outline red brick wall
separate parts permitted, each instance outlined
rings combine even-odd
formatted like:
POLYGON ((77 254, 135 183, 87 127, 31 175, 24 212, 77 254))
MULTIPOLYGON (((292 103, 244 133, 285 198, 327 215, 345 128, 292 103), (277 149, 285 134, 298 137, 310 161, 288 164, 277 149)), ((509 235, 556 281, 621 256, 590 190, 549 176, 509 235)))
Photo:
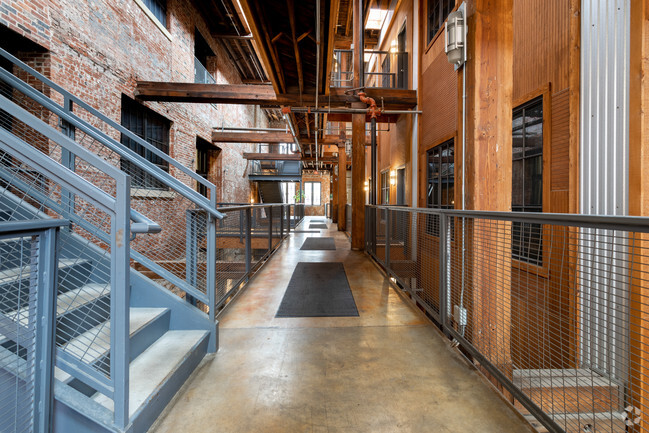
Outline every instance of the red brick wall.
MULTIPOLYGON (((171 40, 159 29, 134 0, 96 0, 91 3, 80 0, 3 0, 0 6, 0 23, 49 50, 48 76, 56 83, 84 100, 117 122, 121 120, 121 94, 133 98, 136 80, 194 82, 194 32, 196 27, 209 43, 216 56, 207 65, 219 83, 240 83, 240 79, 228 55, 211 36, 205 22, 190 2, 183 0, 169 0, 167 24, 171 40)), ((267 126, 266 117, 258 107, 147 102, 143 104, 172 121, 170 136, 170 155, 184 165, 194 170, 196 162, 196 135, 210 141, 212 128, 216 126, 267 126)), ((253 144, 223 144, 219 158, 223 169, 217 199, 224 202, 249 202, 250 184, 247 177, 247 164, 241 153, 254 151, 253 144)), ((169 233, 179 226, 184 227, 185 211, 190 204, 180 197, 156 200, 132 197, 132 205, 162 225, 164 231, 169 233)), ((152 251, 159 249, 161 257, 182 256, 184 237, 141 237, 137 241, 152 251)), ((195 187, 194 181, 172 169, 171 173, 190 186, 195 187)), ((119 133, 92 121, 118 140, 119 133)), ((74 107, 79 116, 90 119, 79 108, 74 107)), ((211 169, 210 180, 215 182, 218 176, 211 169)))

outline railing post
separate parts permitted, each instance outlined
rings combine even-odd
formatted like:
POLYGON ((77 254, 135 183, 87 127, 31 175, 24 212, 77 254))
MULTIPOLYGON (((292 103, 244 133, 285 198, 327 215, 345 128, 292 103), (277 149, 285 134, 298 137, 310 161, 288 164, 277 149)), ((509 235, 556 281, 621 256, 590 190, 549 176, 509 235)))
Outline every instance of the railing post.
MULTIPOLYGON (((212 323, 216 323, 216 313, 215 308, 217 297, 217 282, 216 271, 217 245, 216 241, 217 223, 219 220, 206 211, 207 237, 206 289, 209 302, 209 318, 212 323)), ((213 332, 214 337, 209 342, 208 352, 211 353, 217 351, 217 333, 213 332)), ((213 208, 217 207, 216 187, 212 187, 210 195, 210 203, 213 208)), ((195 252, 198 254, 198 247, 195 252)), ((195 258, 198 262, 198 257, 195 258)))
POLYGON ((35 401, 38 405, 35 412, 34 423, 34 431, 43 433, 51 431, 51 419, 53 403, 53 380, 56 318, 57 276, 58 263, 57 254, 57 248, 58 228, 52 228, 45 231, 39 236, 38 253, 38 264, 36 314, 36 335, 34 359, 34 376, 36 380, 34 392, 35 401))
POLYGON ((252 250, 251 246, 252 226, 252 208, 248 207, 245 211, 245 221, 246 225, 245 234, 245 257, 246 275, 246 279, 249 279, 251 271, 252 250))
POLYGON ((282 239, 284 235, 284 217, 285 207, 286 206, 282 205, 280 207, 280 217, 279 215, 280 221, 280 239, 282 239))
POLYGON ((440 213, 439 216, 439 271, 440 275, 439 280, 439 298, 440 320, 440 324, 444 333, 448 336, 447 327, 448 310, 447 287, 447 242, 448 218, 445 213, 440 213))
POLYGON ((273 207, 269 205, 267 214, 268 216, 268 220, 269 232, 268 230, 269 241, 268 252, 272 251, 273 247, 273 207))
POLYGON ((111 247, 111 290, 110 294, 111 304, 111 348, 110 367, 111 377, 114 387, 113 399, 114 403, 114 423, 116 427, 124 430, 129 423, 129 364, 130 358, 129 335, 130 276, 130 189, 131 177, 126 175, 120 179, 116 179, 116 210, 111 222, 111 232, 113 236, 113 243, 111 247))
POLYGON ((392 236, 391 229, 391 210, 386 208, 386 214, 387 212, 386 218, 385 251, 385 265, 389 276, 391 274, 390 265, 390 248, 391 234, 392 236))
MULTIPOLYGON (((198 232, 197 228, 198 222, 198 215, 192 210, 188 209, 186 212, 186 244, 185 259, 186 263, 185 270, 186 275, 185 277, 188 284, 194 287, 197 287, 197 271, 198 264, 197 260, 198 236, 198 232)), ((196 306, 197 302, 195 298, 187 293, 184 300, 192 305, 196 306)))

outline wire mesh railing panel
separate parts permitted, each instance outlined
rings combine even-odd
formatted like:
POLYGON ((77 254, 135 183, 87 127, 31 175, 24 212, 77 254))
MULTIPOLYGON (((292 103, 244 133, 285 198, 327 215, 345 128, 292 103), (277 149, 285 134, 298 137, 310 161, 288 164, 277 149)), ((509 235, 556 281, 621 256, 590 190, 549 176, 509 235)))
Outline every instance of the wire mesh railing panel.
MULTIPOLYGON (((13 71, 23 82, 8 82, 0 91, 10 100, 61 131, 93 154, 131 176, 131 208, 161 226, 164 236, 152 234, 140 234, 131 243, 136 269, 146 272, 161 284, 180 296, 184 296, 187 291, 191 291, 192 295, 204 302, 208 301, 205 275, 195 276, 190 282, 187 270, 187 260, 200 261, 200 257, 189 257, 190 252, 201 254, 201 250, 191 250, 186 247, 193 242, 192 235, 188 230, 198 223, 187 216, 198 207, 194 196, 197 183, 204 183, 208 198, 215 190, 211 184, 177 161, 169 157, 169 150, 160 139, 158 131, 146 130, 147 136, 132 131, 97 111, 35 73, 28 73, 20 66, 14 66, 13 71)), ((4 119, 0 111, 0 124, 39 149, 86 180, 109 194, 114 196, 115 185, 112 179, 77 155, 70 155, 54 143, 36 134, 32 134, 28 127, 11 119, 4 119)), ((208 231, 205 226, 198 231, 208 231)))
POLYGON ((104 362, 110 348, 110 334, 111 252, 110 246, 112 217, 104 211, 80 197, 75 197, 74 203, 67 202, 61 186, 53 179, 37 171, 28 164, 5 154, 4 165, 0 167, 0 177, 4 183, 0 188, 0 205, 7 221, 18 221, 62 216, 73 217, 71 229, 62 231, 58 245, 60 258, 58 266, 57 299, 57 320, 56 341, 59 348, 82 364, 89 366, 105 377, 107 384, 110 377, 109 368, 104 362))
MULTIPOLYGON (((594 432, 649 431, 649 250, 648 221, 636 219, 511 213, 506 214, 390 208, 387 269, 465 350, 482 371, 501 383, 518 409, 543 431, 594 432)), ((378 225, 371 237, 382 238, 378 225)), ((366 214, 377 211, 388 209, 367 207, 366 214)), ((371 248, 373 239, 366 243, 371 248)))
POLYGON ((240 284, 246 275, 246 239, 247 235, 246 218, 245 210, 224 211, 225 217, 218 223, 216 232, 217 238, 216 271, 216 305, 222 304, 240 284))
POLYGON ((35 364, 37 315, 36 304, 40 295, 36 287, 39 264, 39 236, 20 236, 9 238, 0 236, 0 249, 2 253, 0 259, 0 432, 32 432, 34 427, 36 392, 35 364))

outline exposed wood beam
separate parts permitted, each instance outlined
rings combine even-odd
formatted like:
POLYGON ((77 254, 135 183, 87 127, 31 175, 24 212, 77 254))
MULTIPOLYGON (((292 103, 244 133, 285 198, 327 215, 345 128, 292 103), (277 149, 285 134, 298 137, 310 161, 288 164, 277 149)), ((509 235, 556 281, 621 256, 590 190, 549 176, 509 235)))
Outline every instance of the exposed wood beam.
POLYGON ((304 84, 303 71, 301 58, 296 32, 295 13, 294 0, 286 0, 287 7, 287 11, 289 16, 289 22, 291 30, 293 46, 294 50, 296 66, 298 75, 298 84, 299 94, 302 95, 304 88, 304 84))
POLYGON ((230 57, 234 65, 238 72, 240 77, 245 77, 246 75, 240 65, 228 41, 220 40, 218 41, 221 45, 226 51, 230 57))
MULTIPOLYGON (((139 81, 135 90, 135 95, 142 100, 174 102, 188 102, 257 105, 266 106, 312 106, 315 102, 315 96, 311 94, 303 94, 301 100, 299 94, 282 94, 276 95, 271 86, 265 85, 226 85, 191 83, 149 82, 139 81)), ((381 107, 381 98, 386 109, 408 109, 417 105, 417 94, 415 90, 366 88, 367 97, 373 97, 381 107)), ((339 88, 332 88, 329 96, 320 95, 319 100, 322 107, 327 106, 334 108, 339 108, 358 101, 358 97, 344 93, 349 89, 339 88)))
POLYGON ((313 31, 313 29, 309 29, 309 30, 305 32, 296 38, 298 43, 302 41, 305 38, 310 35, 313 31))
MULTIPOLYGON (((331 122, 352 122, 352 114, 340 113, 330 113, 328 120, 331 122)), ((398 115, 386 115, 384 114, 377 117, 377 123, 388 124, 396 124, 399 117, 398 115)), ((370 122, 372 117, 368 114, 366 117, 366 122, 370 122)))
MULTIPOLYGON (((285 77, 284 75, 276 48, 272 42, 271 44, 271 39, 269 29, 267 28, 265 19, 260 2, 254 2, 256 12, 255 17, 259 19, 263 36, 271 56, 275 72, 277 72, 278 86, 281 92, 286 92, 286 87, 285 77)), ((250 18, 254 20, 254 16, 250 18)))
POLYGON ((340 2, 339 0, 331 0, 331 4, 329 18, 329 26, 327 48, 326 64, 324 69, 325 73, 325 79, 324 94, 328 95, 330 86, 331 72, 333 69, 333 52, 334 38, 338 21, 340 2))
POLYGON ((294 141, 292 134, 288 133, 273 132, 267 133, 252 133, 230 132, 216 130, 212 132, 212 142, 215 143, 293 143, 294 141))
POLYGON ((216 39, 223 39, 244 40, 251 40, 254 38, 252 34, 244 35, 230 35, 212 34, 212 37, 216 39))
POLYGON ((238 40, 233 40, 232 44, 236 47, 241 57, 250 71, 250 77, 254 77, 257 76, 256 71, 247 55, 244 52, 242 47, 241 46, 241 42, 238 40))
POLYGON ((261 62, 264 70, 272 83, 273 88, 275 92, 279 92, 283 90, 279 86, 278 78, 271 65, 266 49, 264 49, 262 41, 262 31, 258 28, 253 16, 249 3, 250 0, 241 0, 238 2, 241 6, 242 11, 250 27, 250 31, 253 36, 253 46, 257 55, 261 62))
POLYGON ((303 158, 298 154, 290 154, 268 153, 249 153, 243 152, 243 158, 249 160, 256 160, 263 161, 261 160, 272 161, 299 161, 303 158))

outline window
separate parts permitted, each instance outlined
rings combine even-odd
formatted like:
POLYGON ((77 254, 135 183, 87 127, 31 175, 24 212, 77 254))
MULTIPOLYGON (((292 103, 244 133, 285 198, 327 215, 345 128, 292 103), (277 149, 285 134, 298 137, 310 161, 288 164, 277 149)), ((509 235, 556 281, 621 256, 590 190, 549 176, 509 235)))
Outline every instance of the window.
POLYGON ((389 171, 387 170, 380 173, 380 185, 381 189, 380 204, 389 204, 390 200, 390 192, 389 175, 389 171))
MULTIPOLYGON (((427 153, 427 207, 437 209, 454 209, 454 140, 452 139, 431 149, 427 153)), ((432 214, 427 220, 427 233, 439 236, 439 218, 432 214)))
POLYGON ((296 182, 281 182, 281 186, 283 199, 283 203, 295 204, 296 186, 296 182))
POLYGON ((432 40, 442 26, 447 17, 453 9, 455 5, 455 0, 428 0, 428 43, 432 40))
MULTIPOLYGON (((167 154, 169 153, 169 139, 170 121, 146 107, 124 96, 122 96, 122 103, 121 124, 126 128, 158 149, 167 154)), ((131 176, 131 185, 136 188, 157 189, 165 190, 169 189, 144 170, 124 159, 121 162, 121 168, 131 176)), ((169 172, 169 167, 168 163, 139 144, 122 134, 121 143, 163 170, 169 172)))
POLYGON ((321 182, 304 182, 305 190, 305 205, 317 206, 321 205, 321 182))
MULTIPOLYGON (((543 99, 539 97, 513 110, 512 135, 512 211, 525 212, 542 212, 543 178, 543 99)), ((536 265, 542 265, 542 224, 514 222, 512 226, 512 257, 517 260, 536 265)))
POLYGON ((194 61, 195 71, 195 83, 212 84, 216 84, 216 81, 213 76, 209 73, 207 68, 208 62, 208 58, 215 56, 215 55, 208 43, 197 29, 195 29, 195 57, 194 61))
POLYGON ((390 54, 385 56, 385 57, 382 63, 381 72, 382 82, 381 86, 384 88, 392 88, 391 81, 391 75, 390 71, 391 65, 390 58, 390 54))
POLYGON ((167 12, 166 14, 167 6, 167 0, 141 0, 144 4, 159 22, 165 27, 167 26, 167 12))

